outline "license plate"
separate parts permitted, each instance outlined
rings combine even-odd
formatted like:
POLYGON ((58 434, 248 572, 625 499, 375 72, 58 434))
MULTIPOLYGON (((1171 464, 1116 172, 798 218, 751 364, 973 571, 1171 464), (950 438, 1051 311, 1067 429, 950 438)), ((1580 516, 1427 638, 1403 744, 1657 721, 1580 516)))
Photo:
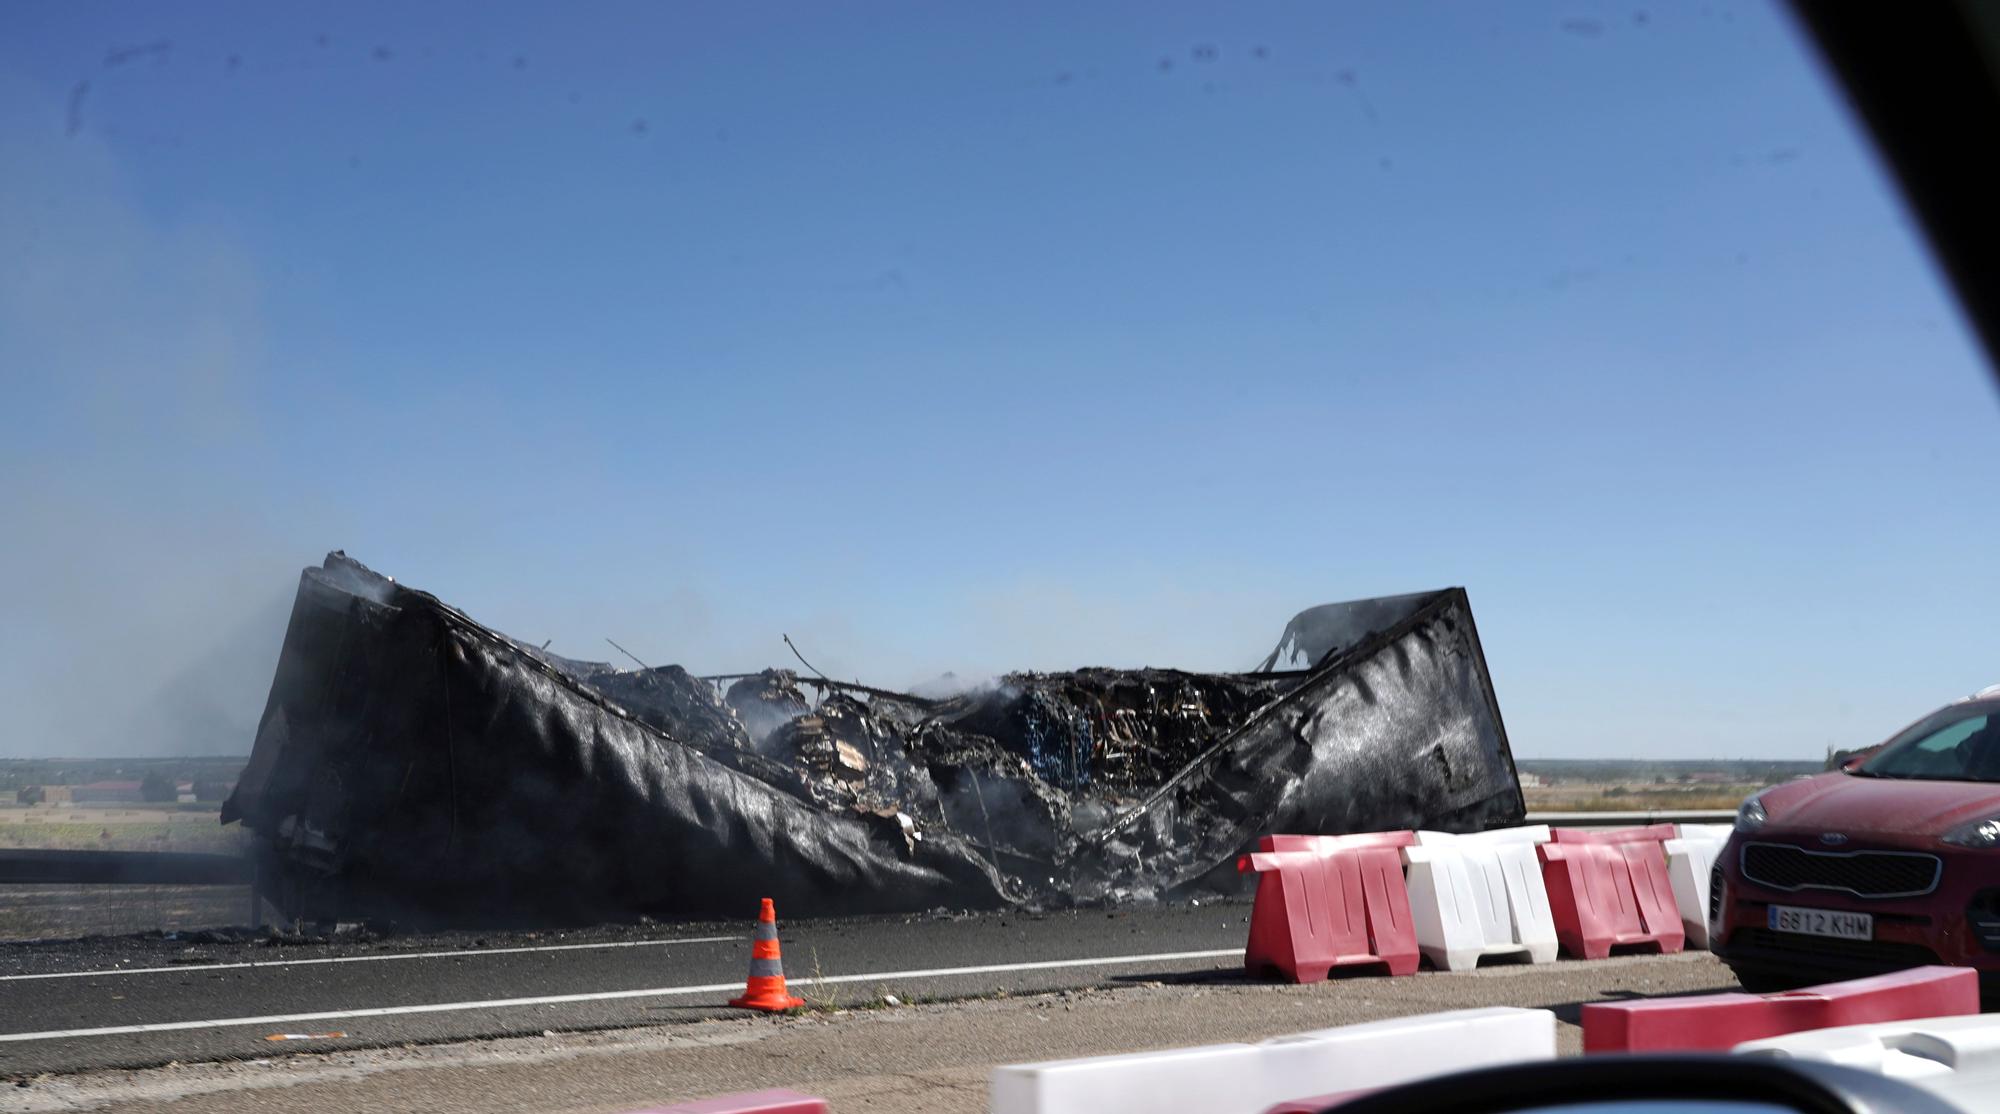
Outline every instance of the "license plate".
POLYGON ((1768 907, 1768 925, 1771 930, 1788 933, 1857 940, 1872 940, 1873 918, 1870 914, 1773 905, 1768 907))

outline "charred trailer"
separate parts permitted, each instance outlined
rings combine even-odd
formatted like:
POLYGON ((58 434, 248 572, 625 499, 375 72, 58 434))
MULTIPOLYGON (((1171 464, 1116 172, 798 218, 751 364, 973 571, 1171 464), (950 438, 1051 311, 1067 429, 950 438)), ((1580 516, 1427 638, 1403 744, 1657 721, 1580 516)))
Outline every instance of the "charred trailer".
POLYGON ((336 552, 303 573, 250 763, 223 811, 263 836, 270 861, 307 913, 324 919, 378 917, 431 924, 611 919, 643 913, 740 915, 768 895, 794 913, 995 907, 1015 900, 988 862, 941 832, 912 846, 895 820, 831 814, 646 723, 580 681, 594 669, 508 640, 426 593, 402 587, 336 552))
POLYGON ((674 666, 630 670, 562 657, 500 635, 425 592, 406 588, 337 552, 303 574, 250 762, 223 815, 253 829, 293 913, 321 919, 383 918, 424 925, 582 921, 651 916, 738 915, 770 895, 791 915, 1158 900, 1201 889, 1237 889, 1233 859, 1269 831, 1334 833, 1416 826, 1466 831, 1521 822, 1523 802, 1466 593, 1458 589, 1329 605, 1299 614, 1260 668, 1237 674, 1098 669, 1009 675, 977 690, 930 698, 768 670, 727 688, 674 666))

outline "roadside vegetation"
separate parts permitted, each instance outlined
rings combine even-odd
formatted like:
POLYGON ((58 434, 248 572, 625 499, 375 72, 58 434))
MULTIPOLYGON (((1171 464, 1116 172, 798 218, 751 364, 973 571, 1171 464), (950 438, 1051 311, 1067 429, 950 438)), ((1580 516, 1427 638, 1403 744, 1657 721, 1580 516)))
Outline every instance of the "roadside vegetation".
POLYGON ((1526 759, 1516 762, 1529 812, 1627 812, 1649 810, 1734 810, 1748 795, 1771 785, 1820 772, 1826 765, 1820 761, 1731 760, 1719 759, 1672 760, 1526 759))
POLYGON ((1649 810, 1720 810, 1737 808, 1746 796, 1763 787, 1759 784, 1722 787, 1704 787, 1697 789, 1616 786, 1582 787, 1562 786, 1523 790, 1529 812, 1625 812, 1649 810))
POLYGON ((134 805, 114 808, 48 806, 0 807, 0 849, 122 850, 231 853, 241 850, 244 838, 239 825, 224 827, 212 806, 196 811, 134 805))

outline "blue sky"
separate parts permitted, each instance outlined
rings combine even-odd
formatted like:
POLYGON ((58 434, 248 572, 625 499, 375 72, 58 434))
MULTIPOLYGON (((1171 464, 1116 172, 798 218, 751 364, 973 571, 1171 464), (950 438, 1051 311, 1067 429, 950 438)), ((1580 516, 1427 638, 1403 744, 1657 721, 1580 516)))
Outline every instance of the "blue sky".
POLYGON ((787 631, 826 670, 882 683, 1087 664, 1241 668, 1260 660, 1293 610, 1324 601, 1461 584, 1470 590, 1512 742, 1520 756, 1796 757, 1874 741, 1938 703, 2000 678, 1992 641, 2000 419, 1984 364, 1882 174, 1780 12, 1767 5, 652 5, 163 5, 18 2, 0 10, 0 484, 1 755, 246 749, 297 570, 336 546, 507 631, 579 657, 612 657, 602 638, 706 672, 784 664, 787 631))

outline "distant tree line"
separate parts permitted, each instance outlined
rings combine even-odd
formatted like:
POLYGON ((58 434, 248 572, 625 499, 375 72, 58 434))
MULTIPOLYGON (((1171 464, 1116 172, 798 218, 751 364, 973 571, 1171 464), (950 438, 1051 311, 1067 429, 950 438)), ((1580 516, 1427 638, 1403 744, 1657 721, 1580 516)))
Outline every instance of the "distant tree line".
POLYGON ((1737 784, 1772 784, 1801 774, 1817 772, 1821 767, 1812 760, 1792 761, 1719 759, 1516 759, 1516 768, 1524 773, 1534 773, 1547 778, 1610 783, 1667 782, 1696 773, 1717 773, 1737 784))

